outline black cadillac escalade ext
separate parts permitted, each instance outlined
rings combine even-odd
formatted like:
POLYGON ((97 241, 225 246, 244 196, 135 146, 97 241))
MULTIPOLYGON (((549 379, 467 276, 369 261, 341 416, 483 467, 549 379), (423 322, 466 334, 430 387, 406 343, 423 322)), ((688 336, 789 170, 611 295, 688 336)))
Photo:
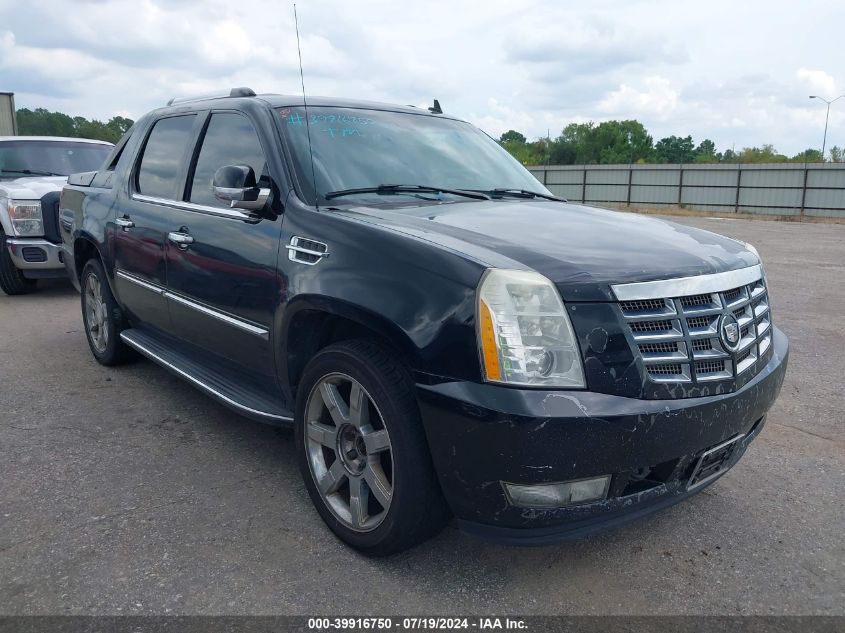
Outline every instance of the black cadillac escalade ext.
POLYGON ((763 266, 754 247, 708 232, 646 217, 574 205, 555 197, 484 133, 439 111, 326 98, 302 99, 236 89, 224 97, 176 101, 139 119, 99 171, 72 176, 59 205, 67 266, 81 293, 82 314, 90 348, 100 364, 115 365, 138 351, 244 416, 293 427, 302 474, 318 512, 340 539, 369 554, 383 555, 414 545, 438 531, 452 515, 463 530, 509 542, 538 544, 581 535, 663 508, 701 490, 732 467, 758 433, 782 384, 788 356, 788 340, 772 323, 763 266))

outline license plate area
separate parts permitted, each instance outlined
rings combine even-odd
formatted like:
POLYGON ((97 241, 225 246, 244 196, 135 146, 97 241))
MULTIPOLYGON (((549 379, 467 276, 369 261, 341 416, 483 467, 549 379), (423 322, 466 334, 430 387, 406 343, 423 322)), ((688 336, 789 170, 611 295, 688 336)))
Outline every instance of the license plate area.
POLYGON ((692 490, 708 483, 722 474, 731 466, 735 452, 743 435, 738 435, 726 441, 705 451, 698 459, 687 484, 687 490, 692 490))

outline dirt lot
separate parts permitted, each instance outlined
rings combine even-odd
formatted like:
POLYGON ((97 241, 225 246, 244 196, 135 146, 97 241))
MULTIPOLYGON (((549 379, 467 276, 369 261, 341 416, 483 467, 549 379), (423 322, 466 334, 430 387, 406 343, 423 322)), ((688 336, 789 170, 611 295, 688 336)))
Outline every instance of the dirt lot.
POLYGON ((56 283, 36 295, 12 298, 0 295, 0 460, 0 613, 377 614, 394 613, 675 614, 845 614, 845 394, 845 226, 676 217, 680 221, 754 242, 766 262, 775 322, 791 338, 792 352, 786 383, 763 432, 734 471, 692 500, 625 528, 583 541, 536 549, 506 548, 467 537, 451 527, 426 545, 386 560, 365 560, 336 541, 313 510, 295 466, 291 433, 241 419, 148 361, 110 370, 94 363, 81 330, 78 295, 71 287, 56 283))

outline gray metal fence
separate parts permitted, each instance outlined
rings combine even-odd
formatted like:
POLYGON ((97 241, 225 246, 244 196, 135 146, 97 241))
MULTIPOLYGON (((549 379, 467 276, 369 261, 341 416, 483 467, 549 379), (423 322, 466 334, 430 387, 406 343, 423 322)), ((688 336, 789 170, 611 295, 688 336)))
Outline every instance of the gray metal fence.
POLYGON ((659 165, 655 164, 534 166, 528 167, 529 171, 553 193, 573 201, 597 205, 657 208, 669 206, 709 211, 798 216, 845 218, 845 163, 789 163, 785 164, 709 164, 659 165))

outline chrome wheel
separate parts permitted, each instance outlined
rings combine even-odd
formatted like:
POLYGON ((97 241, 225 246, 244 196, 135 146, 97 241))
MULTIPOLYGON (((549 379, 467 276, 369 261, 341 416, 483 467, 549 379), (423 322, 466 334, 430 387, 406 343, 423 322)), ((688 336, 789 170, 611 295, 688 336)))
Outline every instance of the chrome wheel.
POLYGON ((101 282, 95 274, 89 274, 86 278, 84 293, 85 293, 85 317, 87 332, 92 344, 98 353, 104 353, 107 348, 109 339, 108 320, 108 309, 103 297, 101 282))
POLYGON ((360 532, 370 531, 378 527, 387 515, 393 494, 393 457, 389 435, 377 407, 361 384, 345 374, 334 373, 325 376, 316 383, 309 395, 305 410, 305 447, 311 474, 321 497, 334 516, 350 529, 360 532))

